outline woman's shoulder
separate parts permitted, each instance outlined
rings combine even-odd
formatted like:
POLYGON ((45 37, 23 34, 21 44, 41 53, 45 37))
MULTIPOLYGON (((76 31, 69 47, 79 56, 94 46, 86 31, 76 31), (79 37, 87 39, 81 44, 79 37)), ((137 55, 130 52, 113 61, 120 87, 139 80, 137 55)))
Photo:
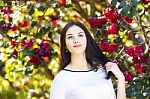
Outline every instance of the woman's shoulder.
POLYGON ((65 75, 64 72, 60 71, 55 75, 55 76, 53 80, 59 80, 63 79, 65 75))

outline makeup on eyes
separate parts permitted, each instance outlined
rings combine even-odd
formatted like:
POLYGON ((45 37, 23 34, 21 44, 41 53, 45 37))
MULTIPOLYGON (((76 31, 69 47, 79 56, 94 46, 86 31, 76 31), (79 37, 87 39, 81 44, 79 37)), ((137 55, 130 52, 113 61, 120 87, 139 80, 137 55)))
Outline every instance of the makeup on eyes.
MULTIPOLYGON (((67 39, 73 38, 73 34, 68 34, 70 33, 66 34, 67 39)), ((79 32, 78 35, 79 37, 83 37, 83 33, 85 32, 79 32)))

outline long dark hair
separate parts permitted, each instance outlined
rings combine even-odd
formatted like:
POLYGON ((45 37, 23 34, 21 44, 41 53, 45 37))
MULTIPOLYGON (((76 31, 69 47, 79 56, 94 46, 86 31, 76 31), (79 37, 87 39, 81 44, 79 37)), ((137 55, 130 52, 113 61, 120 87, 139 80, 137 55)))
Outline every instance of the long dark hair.
POLYGON ((66 46, 65 39, 67 30, 74 25, 75 25, 81 28, 85 33, 87 39, 87 43, 86 50, 85 50, 87 62, 91 65, 92 68, 97 68, 98 63, 99 64, 103 66, 105 66, 103 65, 109 61, 107 57, 103 54, 101 49, 99 47, 95 41, 86 27, 80 22, 75 22, 71 21, 67 23, 63 29, 61 35, 60 42, 61 48, 60 46, 61 54, 61 69, 63 69, 70 63, 71 59, 71 54, 70 52, 66 52, 66 46))

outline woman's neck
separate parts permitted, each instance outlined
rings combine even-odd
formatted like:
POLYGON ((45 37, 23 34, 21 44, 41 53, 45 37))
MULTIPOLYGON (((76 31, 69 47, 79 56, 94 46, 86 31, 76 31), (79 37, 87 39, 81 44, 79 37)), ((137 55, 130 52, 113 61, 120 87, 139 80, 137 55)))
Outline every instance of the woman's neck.
POLYGON ((70 68, 77 70, 89 70, 90 68, 90 67, 86 59, 85 53, 81 54, 75 55, 71 55, 71 61, 69 65, 70 68))

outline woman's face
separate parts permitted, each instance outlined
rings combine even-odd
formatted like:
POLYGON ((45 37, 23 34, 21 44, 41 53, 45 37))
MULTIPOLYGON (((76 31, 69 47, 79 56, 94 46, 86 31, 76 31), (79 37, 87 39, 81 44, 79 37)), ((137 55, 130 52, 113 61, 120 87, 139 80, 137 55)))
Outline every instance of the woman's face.
POLYGON ((66 33, 66 39, 65 37, 66 45, 67 49, 69 50, 71 54, 79 54, 84 53, 86 48, 87 42, 86 36, 83 30, 79 27, 75 25, 74 25, 68 29, 66 33))

